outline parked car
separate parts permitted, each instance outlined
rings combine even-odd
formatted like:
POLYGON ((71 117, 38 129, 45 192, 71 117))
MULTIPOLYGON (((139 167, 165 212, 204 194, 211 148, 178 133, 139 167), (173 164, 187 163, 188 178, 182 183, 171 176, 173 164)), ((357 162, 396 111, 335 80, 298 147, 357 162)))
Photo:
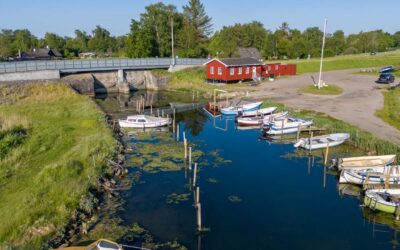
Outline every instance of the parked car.
POLYGON ((380 83, 393 83, 395 79, 395 76, 393 74, 389 73, 381 73, 377 81, 375 82, 380 83))

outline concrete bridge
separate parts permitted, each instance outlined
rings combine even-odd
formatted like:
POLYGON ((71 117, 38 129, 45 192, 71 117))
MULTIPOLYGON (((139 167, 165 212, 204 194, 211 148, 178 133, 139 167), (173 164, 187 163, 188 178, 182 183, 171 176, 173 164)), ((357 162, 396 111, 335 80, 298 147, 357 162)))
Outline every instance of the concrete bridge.
MULTIPOLYGON (((44 60, 30 61, 4 62, 0 63, 0 82, 39 80, 51 80, 60 79, 60 75, 65 74, 98 72, 105 71, 119 71, 118 75, 123 77, 123 70, 141 70, 158 69, 181 68, 193 66, 198 66, 203 64, 208 60, 204 59, 178 58, 174 60, 170 58, 141 58, 139 59, 99 59, 77 60, 44 60)), ((119 79, 119 81, 123 81, 123 79, 119 79)))

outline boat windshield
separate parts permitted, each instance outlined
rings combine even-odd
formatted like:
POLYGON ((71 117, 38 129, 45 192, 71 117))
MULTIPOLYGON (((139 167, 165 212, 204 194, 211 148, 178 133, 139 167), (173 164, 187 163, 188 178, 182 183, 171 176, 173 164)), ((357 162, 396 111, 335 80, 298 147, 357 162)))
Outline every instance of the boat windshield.
POLYGON ((145 123, 147 121, 144 119, 138 119, 137 121, 140 123, 145 123))

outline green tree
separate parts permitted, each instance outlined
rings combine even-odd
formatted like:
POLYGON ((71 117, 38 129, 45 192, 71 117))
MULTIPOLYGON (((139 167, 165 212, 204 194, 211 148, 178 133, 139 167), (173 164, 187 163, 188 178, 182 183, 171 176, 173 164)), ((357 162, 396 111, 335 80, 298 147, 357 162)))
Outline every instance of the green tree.
POLYGON ((24 52, 31 51, 34 47, 38 45, 38 41, 36 37, 32 35, 30 31, 26 29, 22 29, 24 30, 15 30, 14 33, 14 40, 12 46, 14 51, 19 51, 24 52))
POLYGON ((341 30, 337 30, 339 31, 335 31, 332 36, 327 38, 326 42, 326 46, 327 50, 331 50, 333 53, 333 55, 338 55, 342 54, 346 47, 346 40, 344 32, 341 30))
POLYGON ((63 50, 64 47, 66 42, 64 38, 54 33, 46 33, 42 42, 41 46, 43 47, 47 46, 51 48, 54 48, 59 50, 63 50))
POLYGON ((136 58, 149 57, 153 55, 156 48, 154 36, 153 36, 149 27, 144 26, 139 22, 135 20, 131 20, 131 25, 130 32, 127 38, 125 51, 127 56, 131 58, 136 58))
POLYGON ((16 51, 14 50, 12 45, 14 38, 14 34, 12 30, 8 29, 2 29, 0 33, 0 59, 6 59, 6 58, 14 56, 16 51))
POLYGON ((110 32, 103 28, 99 26, 96 26, 92 33, 94 34, 92 36, 88 43, 88 46, 91 51, 102 53, 107 52, 112 52, 113 39, 110 35, 110 32))
POLYGON ((208 37, 212 32, 212 27, 211 18, 206 14, 204 6, 199 0, 190 0, 188 5, 183 6, 184 26, 181 32, 179 32, 178 45, 180 47, 179 54, 192 57, 205 56, 207 53, 206 46, 208 41, 208 37))

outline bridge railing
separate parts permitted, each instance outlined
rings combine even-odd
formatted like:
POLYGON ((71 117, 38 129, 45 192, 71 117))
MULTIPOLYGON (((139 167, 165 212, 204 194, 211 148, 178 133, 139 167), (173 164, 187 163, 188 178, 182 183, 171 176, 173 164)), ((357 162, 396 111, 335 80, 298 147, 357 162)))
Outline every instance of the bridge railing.
MULTIPOLYGON (((172 58, 139 58, 135 59, 93 59, 71 60, 40 60, 30 61, 4 62, 0 63, 0 73, 8 73, 32 71, 49 70, 60 70, 61 72, 76 71, 106 70, 125 69, 136 69, 159 68, 166 68, 170 66, 172 62, 172 58)), ((207 61, 206 59, 188 58, 179 58, 175 59, 175 65, 202 65, 207 61)))

